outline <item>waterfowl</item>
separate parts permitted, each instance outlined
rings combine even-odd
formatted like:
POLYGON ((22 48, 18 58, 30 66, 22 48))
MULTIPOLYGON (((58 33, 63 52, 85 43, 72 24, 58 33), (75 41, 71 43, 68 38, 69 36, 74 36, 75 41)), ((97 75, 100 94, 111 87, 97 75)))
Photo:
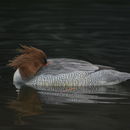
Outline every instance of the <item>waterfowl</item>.
POLYGON ((20 50, 19 48, 19 52, 21 52, 21 55, 16 56, 13 60, 10 60, 8 65, 16 69, 16 70, 13 77, 13 82, 15 86, 24 85, 30 86, 35 88, 38 89, 42 89, 45 87, 54 86, 58 87, 59 86, 64 86, 64 87, 68 86, 72 87, 77 86, 79 87, 84 86, 95 86, 108 85, 112 85, 120 83, 129 79, 130 79, 130 74, 126 72, 120 72, 116 70, 111 67, 107 66, 93 64, 89 62, 81 60, 72 59, 66 58, 59 58, 47 59, 47 55, 41 50, 33 47, 22 45, 20 50))

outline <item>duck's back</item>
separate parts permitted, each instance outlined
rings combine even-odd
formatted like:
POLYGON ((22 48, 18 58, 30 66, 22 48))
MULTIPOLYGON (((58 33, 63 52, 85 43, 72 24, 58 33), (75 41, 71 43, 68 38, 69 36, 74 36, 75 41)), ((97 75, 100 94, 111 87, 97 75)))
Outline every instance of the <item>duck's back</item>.
POLYGON ((99 69, 100 68, 96 65, 92 64, 91 63, 86 61, 73 59, 63 58, 56 58, 52 59, 48 59, 48 65, 44 67, 40 70, 38 74, 39 74, 43 73, 47 75, 48 74, 55 75, 59 74, 63 74, 72 72, 77 71, 95 71, 99 69))

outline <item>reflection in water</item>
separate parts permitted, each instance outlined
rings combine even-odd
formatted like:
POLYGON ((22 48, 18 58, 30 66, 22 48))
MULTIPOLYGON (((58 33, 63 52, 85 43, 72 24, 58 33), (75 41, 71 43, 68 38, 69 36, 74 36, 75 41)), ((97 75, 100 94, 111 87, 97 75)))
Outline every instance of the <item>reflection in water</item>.
POLYGON ((113 85, 115 86, 106 86, 86 87, 82 88, 72 89, 66 88, 68 89, 63 90, 62 85, 61 87, 57 89, 55 87, 52 91, 52 87, 54 86, 50 86, 50 90, 45 88, 45 90, 44 91, 36 90, 30 87, 26 86, 22 86, 22 87, 19 92, 18 95, 17 99, 12 101, 8 103, 8 107, 16 111, 16 115, 15 124, 18 125, 23 125, 27 124, 27 121, 25 121, 24 117, 28 117, 33 116, 40 115, 44 113, 43 108, 43 104, 58 104, 62 105, 73 103, 77 103, 96 104, 129 104, 129 95, 124 88, 124 86, 118 85, 119 86, 113 85))
POLYGON ((62 86, 56 90, 56 87, 52 92, 52 90, 50 87, 51 91, 49 89, 42 91, 38 91, 39 94, 42 101, 43 100, 43 98, 45 103, 54 104, 58 104, 75 103, 97 103, 118 104, 116 103, 123 104, 129 104, 129 93, 125 92, 127 91, 122 88, 125 86, 119 85, 114 85, 112 86, 95 86, 91 87, 87 86, 86 87, 78 88, 73 90, 69 89, 64 90, 63 91, 62 86))
MULTIPOLYGON (((65 87, 61 86, 57 87, 53 86, 47 87, 45 86, 41 89, 43 90, 37 90, 33 88, 26 86, 25 86, 21 89, 17 99, 15 102, 13 102, 11 103, 16 105, 14 106, 19 106, 19 111, 23 111, 24 108, 25 110, 25 112, 23 113, 27 114, 26 112, 27 110, 28 114, 32 115, 38 112, 41 112, 38 110, 41 110, 41 103, 52 104, 57 104, 76 103, 107 103, 111 104, 112 103, 129 104, 129 92, 126 91, 128 90, 125 90, 123 85, 121 84, 117 84, 119 85, 107 86, 91 86, 77 87, 71 88, 73 87, 65 87), (20 106, 21 104, 22 106, 21 108, 20 106)), ((16 87, 17 89, 17 86, 16 87)))
POLYGON ((33 88, 27 87, 23 87, 20 91, 16 100, 14 100, 8 103, 8 107, 15 110, 17 113, 16 120, 16 124, 17 124, 21 125, 25 123, 22 119, 24 117, 36 115, 42 114, 43 113, 42 104, 40 99, 37 93, 33 88))

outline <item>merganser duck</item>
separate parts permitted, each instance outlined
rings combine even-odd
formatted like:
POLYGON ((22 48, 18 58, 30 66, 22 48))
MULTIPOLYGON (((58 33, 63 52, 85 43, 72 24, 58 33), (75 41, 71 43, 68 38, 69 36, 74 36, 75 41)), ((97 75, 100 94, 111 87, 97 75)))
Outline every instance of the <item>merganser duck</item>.
POLYGON ((112 85, 120 83, 129 79, 130 79, 130 74, 125 72, 120 72, 116 70, 111 67, 107 66, 93 64, 89 62, 80 60, 64 58, 58 58, 48 59, 47 61, 47 57, 45 53, 41 50, 36 48, 23 45, 21 45, 21 49, 18 50, 22 53, 22 54, 14 58, 13 60, 9 61, 10 62, 8 65, 16 69, 15 74, 14 72, 13 82, 15 86, 25 85, 33 87, 37 89, 42 89, 45 87, 54 86, 58 87, 59 86, 64 86, 64 87, 68 86, 72 87, 77 86, 79 87, 84 86, 95 86, 108 85, 112 85))

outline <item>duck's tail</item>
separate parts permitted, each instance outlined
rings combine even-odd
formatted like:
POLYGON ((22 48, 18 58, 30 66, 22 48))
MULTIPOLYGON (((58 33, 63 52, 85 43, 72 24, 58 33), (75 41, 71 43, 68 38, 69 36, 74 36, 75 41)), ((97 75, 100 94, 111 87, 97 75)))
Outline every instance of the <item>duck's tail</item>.
POLYGON ((123 72, 122 71, 121 76, 124 80, 129 80, 130 78, 130 73, 123 72))

